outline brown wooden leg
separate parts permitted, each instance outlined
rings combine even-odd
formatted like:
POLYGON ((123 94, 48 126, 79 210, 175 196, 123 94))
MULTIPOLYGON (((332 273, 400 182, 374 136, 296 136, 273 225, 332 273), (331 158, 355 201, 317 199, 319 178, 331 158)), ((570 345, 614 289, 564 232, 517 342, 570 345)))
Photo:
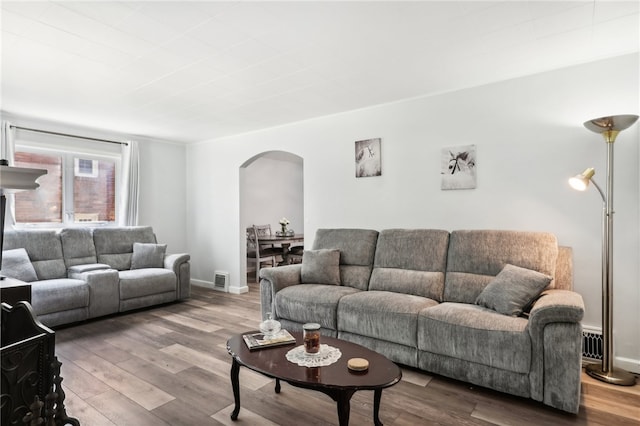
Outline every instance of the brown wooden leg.
POLYGON ((233 358, 231 369, 231 379, 232 387, 234 395, 235 407, 233 411, 230 416, 233 421, 237 420, 240 409, 240 399, 239 376, 239 372, 240 366, 238 362, 233 358))
POLYGON ((355 392, 355 390, 319 390, 322 392, 331 397, 335 401, 337 402, 337 409, 339 421, 339 426, 348 426, 349 422, 350 414, 350 400, 352 396, 355 392))
POLYGON ((373 410, 374 424, 377 426, 381 426, 384 424, 380 421, 379 416, 379 411, 381 399, 382 391, 382 389, 376 389, 374 392, 374 403, 373 410))

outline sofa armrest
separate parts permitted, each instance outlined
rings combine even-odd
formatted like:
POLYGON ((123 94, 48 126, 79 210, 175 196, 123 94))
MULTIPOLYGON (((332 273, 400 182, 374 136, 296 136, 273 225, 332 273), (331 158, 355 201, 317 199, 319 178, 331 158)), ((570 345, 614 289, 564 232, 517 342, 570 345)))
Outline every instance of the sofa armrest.
POLYGON ((190 297, 190 255, 185 253, 180 253, 176 254, 167 254, 164 259, 164 267, 171 270, 175 273, 177 280, 177 299, 184 299, 190 297))
POLYGON ((549 290, 544 292, 531 309, 528 327, 532 344, 532 363, 530 375, 531 387, 531 397, 553 407, 574 413, 578 412, 580 401, 581 352, 582 328, 580 323, 584 314, 584 303, 582 298, 578 293, 567 290, 549 290))
POLYGON ((578 293, 567 290, 548 290, 543 292, 530 311, 529 320, 529 330, 533 339, 541 335, 545 326, 551 323, 580 323, 584 314, 584 303, 582 298, 578 293))
POLYGON ((119 275, 117 270, 113 269, 92 269, 82 272, 78 272, 79 268, 75 270, 69 269, 69 278, 82 280, 86 282, 89 288, 89 296, 88 317, 91 318, 102 316, 118 312, 120 299, 119 286, 119 275))
POLYGON ((277 292, 289 286, 301 284, 301 264, 295 264, 272 268, 266 268, 260 269, 260 291, 262 318, 266 319, 266 313, 272 313, 274 319, 276 319, 274 308, 275 297, 277 292))

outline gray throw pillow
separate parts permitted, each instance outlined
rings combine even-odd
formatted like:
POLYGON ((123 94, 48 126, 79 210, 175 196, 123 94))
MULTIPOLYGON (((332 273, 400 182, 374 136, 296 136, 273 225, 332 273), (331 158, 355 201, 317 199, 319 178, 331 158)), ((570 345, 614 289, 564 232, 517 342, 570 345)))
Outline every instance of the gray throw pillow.
POLYGON ((493 310, 505 315, 516 316, 520 315, 525 307, 547 287, 551 281, 552 277, 539 272, 508 264, 503 269, 483 290, 477 298, 475 303, 493 310))
POLYGON ((131 262, 131 269, 156 268, 164 268, 164 258, 167 245, 165 244, 137 243, 133 243, 133 252, 131 262))
POLYGON ((36 272, 25 249, 23 248, 19 248, 17 249, 7 250, 2 252, 2 275, 26 282, 30 282, 37 281, 38 279, 36 272))
POLYGON ((321 249, 319 250, 305 250, 303 254, 301 270, 301 282, 311 284, 326 284, 341 285, 339 264, 340 260, 340 251, 336 249, 321 249))

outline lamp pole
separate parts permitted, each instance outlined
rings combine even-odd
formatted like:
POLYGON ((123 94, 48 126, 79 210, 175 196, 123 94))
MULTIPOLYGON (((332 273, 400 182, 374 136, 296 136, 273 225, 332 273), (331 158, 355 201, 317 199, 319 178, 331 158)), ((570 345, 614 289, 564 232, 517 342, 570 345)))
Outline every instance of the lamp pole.
POLYGON ((630 386, 635 384, 635 376, 628 372, 614 367, 613 362, 614 355, 613 346, 613 223, 614 145, 615 140, 619 132, 632 125, 639 117, 634 115, 619 115, 621 116, 604 117, 588 121, 583 124, 590 130, 602 134, 607 144, 606 195, 596 186, 604 201, 602 235, 602 310, 603 354, 602 365, 592 364, 586 367, 587 374, 599 380, 613 384, 630 386))

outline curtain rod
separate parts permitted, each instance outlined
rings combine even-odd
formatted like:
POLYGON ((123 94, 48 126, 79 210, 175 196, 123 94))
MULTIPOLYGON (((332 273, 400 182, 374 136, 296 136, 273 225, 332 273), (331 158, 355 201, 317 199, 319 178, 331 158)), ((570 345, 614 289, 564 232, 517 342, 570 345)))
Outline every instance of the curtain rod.
POLYGON ((43 130, 31 128, 21 127, 22 126, 11 125, 11 127, 15 129, 34 132, 47 134, 59 136, 69 137, 100 142, 102 142, 123 145, 128 145, 128 143, 124 142, 95 138, 75 135, 57 132, 43 130))

